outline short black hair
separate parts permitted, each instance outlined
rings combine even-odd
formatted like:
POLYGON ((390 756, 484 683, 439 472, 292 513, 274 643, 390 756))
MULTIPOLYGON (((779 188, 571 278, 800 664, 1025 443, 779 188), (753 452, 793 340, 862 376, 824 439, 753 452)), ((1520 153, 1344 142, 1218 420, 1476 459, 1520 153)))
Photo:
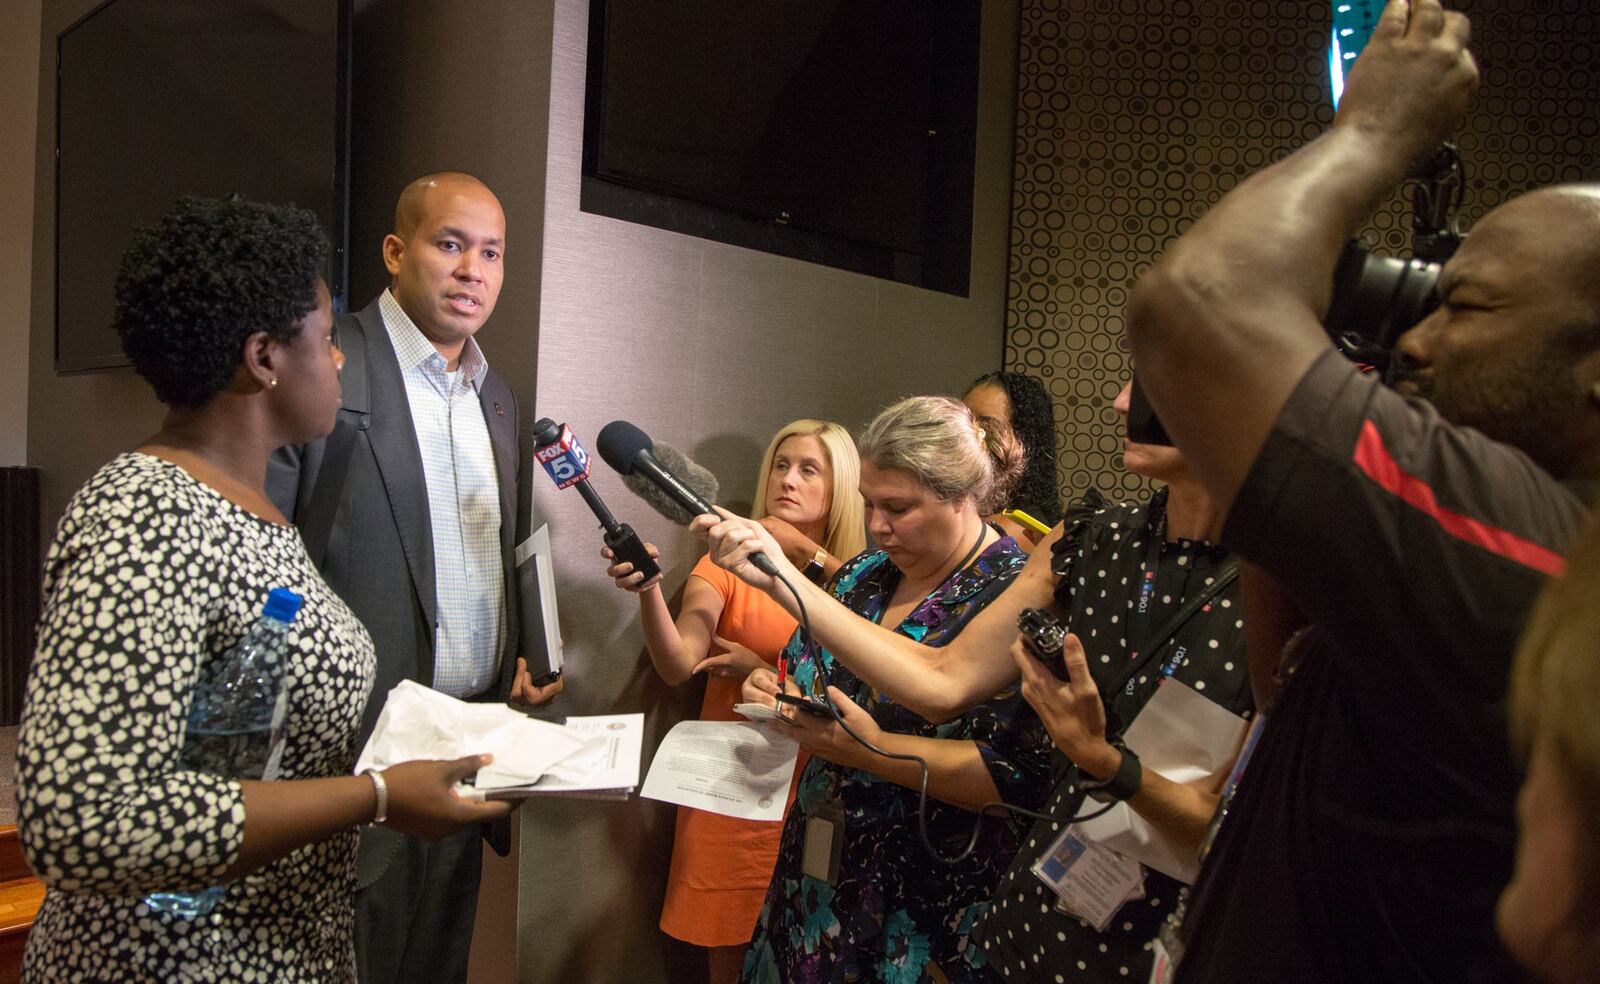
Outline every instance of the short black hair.
POLYGON ((290 342, 299 332, 298 322, 316 306, 318 281, 328 246, 314 213, 295 206, 257 203, 239 197, 207 198, 184 196, 153 225, 136 231, 122 260, 115 284, 115 324, 124 350, 138 374, 151 384, 160 400, 171 407, 197 409, 210 403, 232 380, 242 360, 244 339, 261 330, 280 342, 290 342))
POLYGON ((1006 393, 1011 409, 1011 425, 1023 448, 1026 460, 1024 472, 1013 489, 1006 507, 1020 509, 1050 526, 1059 522, 1062 513, 1056 475, 1056 438, 1053 405, 1041 381, 1027 374, 997 370, 980 376, 969 385, 966 392, 983 385, 997 386, 1006 393))

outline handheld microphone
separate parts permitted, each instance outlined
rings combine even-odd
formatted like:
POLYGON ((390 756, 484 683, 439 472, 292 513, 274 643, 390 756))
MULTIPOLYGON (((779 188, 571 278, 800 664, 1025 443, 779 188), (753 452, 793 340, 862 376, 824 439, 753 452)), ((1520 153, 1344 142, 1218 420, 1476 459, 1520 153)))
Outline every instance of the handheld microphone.
MULTIPOLYGON (((607 424, 601 431, 597 440, 597 446, 602 459, 615 470, 625 476, 640 473, 691 515, 717 514, 714 506, 661 463, 654 453, 654 445, 648 435, 630 422, 618 420, 607 424)), ((750 561, 759 569, 770 576, 778 577, 778 568, 763 551, 749 554, 750 561)))
MULTIPOLYGON (((655 443, 652 454, 663 468, 677 476, 705 501, 714 502, 718 497, 719 483, 713 474, 665 443, 655 443)), ((688 526, 696 514, 686 509, 640 472, 636 471, 632 475, 622 475, 624 485, 661 515, 677 525, 688 526)))
POLYGON ((631 527, 616 520, 587 480, 590 472, 590 459, 566 424, 557 424, 549 418, 542 418, 534 424, 535 455, 559 490, 575 486, 604 529, 604 543, 612 552, 616 561, 631 563, 635 571, 643 573, 642 581, 647 581, 660 573, 660 568, 631 527))

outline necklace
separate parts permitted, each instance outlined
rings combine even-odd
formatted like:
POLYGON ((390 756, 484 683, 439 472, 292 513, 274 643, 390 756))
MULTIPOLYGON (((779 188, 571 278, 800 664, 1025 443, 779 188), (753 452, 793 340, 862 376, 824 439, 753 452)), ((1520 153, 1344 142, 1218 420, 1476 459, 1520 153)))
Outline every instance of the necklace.
POLYGON ((977 538, 970 549, 963 558, 952 570, 945 580, 966 568, 978 553, 988 530, 987 524, 980 521, 977 538))

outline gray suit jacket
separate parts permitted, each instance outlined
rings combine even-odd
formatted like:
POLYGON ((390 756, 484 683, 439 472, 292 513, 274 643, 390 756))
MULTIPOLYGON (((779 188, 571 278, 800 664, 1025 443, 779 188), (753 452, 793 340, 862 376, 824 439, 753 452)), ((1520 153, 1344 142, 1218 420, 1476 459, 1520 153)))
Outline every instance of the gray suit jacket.
MULTIPOLYGON (((431 521, 421 456, 398 360, 383 323, 377 300, 358 313, 336 319, 336 338, 347 359, 341 375, 343 399, 332 434, 316 443, 279 449, 270 463, 267 486, 274 503, 300 528, 310 554, 325 579, 367 627, 376 646, 377 666, 373 689, 363 718, 362 743, 373 728, 389 690, 407 678, 431 686, 437 621, 431 521)), ((520 472, 517 407, 509 387, 491 369, 483 379, 479 394, 494 454, 500 491, 502 565, 506 582, 506 630, 493 696, 503 700, 509 693, 520 641, 512 560, 517 514, 517 483, 520 472)), ((381 827, 364 830, 357 867, 358 888, 372 883, 388 868, 404 836, 381 827)), ((486 826, 485 835, 502 856, 509 850, 509 827, 503 822, 486 826)))

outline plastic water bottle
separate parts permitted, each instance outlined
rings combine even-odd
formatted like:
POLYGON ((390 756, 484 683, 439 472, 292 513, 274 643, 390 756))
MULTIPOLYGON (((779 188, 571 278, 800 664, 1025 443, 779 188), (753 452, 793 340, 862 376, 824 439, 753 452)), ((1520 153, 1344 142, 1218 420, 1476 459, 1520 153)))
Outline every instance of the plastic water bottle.
MULTIPOLYGON (((284 681, 291 624, 298 613, 304 599, 286 588, 272 589, 257 621, 229 651, 205 667, 194 693, 180 757, 180 768, 243 780, 270 780, 279 776, 287 695, 284 681)), ((225 892, 225 886, 214 886, 199 892, 154 892, 144 900, 151 910, 192 920, 210 913, 225 892)))

